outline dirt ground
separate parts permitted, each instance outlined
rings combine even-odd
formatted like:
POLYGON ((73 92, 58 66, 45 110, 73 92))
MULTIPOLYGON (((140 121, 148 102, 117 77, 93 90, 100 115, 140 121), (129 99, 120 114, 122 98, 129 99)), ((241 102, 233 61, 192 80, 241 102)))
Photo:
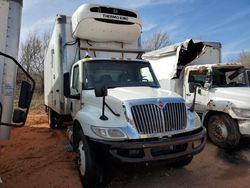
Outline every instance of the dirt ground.
MULTIPOLYGON (((68 143, 65 129, 57 130, 52 130, 48 127, 47 120, 47 115, 43 112, 31 112, 27 123, 25 127, 20 129, 13 129, 11 140, 7 141, 0 141, 0 188, 45 188, 61 188, 72 187, 76 188, 81 187, 81 185, 75 165, 74 160, 75 154, 66 151, 65 147, 68 143)), ((131 166, 128 168, 121 167, 120 171, 107 187, 112 188, 122 187, 127 188, 143 188, 188 187, 228 187, 249 187, 250 181, 250 138, 244 138, 241 142, 241 146, 235 151, 227 151, 219 149, 208 142, 203 152, 197 155, 189 165, 184 168, 176 169, 171 168, 166 165, 157 164, 146 166, 131 166)))

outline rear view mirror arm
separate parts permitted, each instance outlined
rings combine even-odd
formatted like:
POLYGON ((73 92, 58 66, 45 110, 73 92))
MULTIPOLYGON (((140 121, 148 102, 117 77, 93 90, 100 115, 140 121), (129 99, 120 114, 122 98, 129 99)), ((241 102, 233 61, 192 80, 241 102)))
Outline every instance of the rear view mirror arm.
POLYGON ((19 63, 16 59, 11 56, 8 55, 4 53, 3 54, 0 50, 0 55, 1 55, 14 61, 16 65, 20 68, 31 81, 33 85, 33 89, 32 87, 33 91, 35 88, 35 81, 28 73, 19 63))
POLYGON ((114 112, 108 104, 104 101, 104 105, 112 112, 112 114, 118 117, 121 115, 119 114, 114 112))
POLYGON ((192 112, 194 112, 195 108, 196 95, 197 91, 197 87, 195 84, 194 89, 194 97, 192 102, 192 106, 188 109, 192 112))

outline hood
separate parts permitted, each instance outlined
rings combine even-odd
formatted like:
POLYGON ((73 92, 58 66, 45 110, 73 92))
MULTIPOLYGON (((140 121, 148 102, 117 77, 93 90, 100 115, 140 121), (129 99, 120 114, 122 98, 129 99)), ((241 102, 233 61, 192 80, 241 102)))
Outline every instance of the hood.
POLYGON ((230 87, 226 88, 213 88, 211 91, 211 98, 214 100, 229 101, 237 107, 240 108, 250 108, 250 87, 230 87))
MULTIPOLYGON (((155 101, 158 99, 167 99, 165 100, 172 99, 183 100, 180 95, 177 94, 173 92, 158 88, 142 87, 121 87, 123 88, 118 88, 108 89, 108 95, 106 98, 106 103, 115 111, 119 113, 123 113, 122 105, 126 102, 129 101, 135 100, 139 102, 139 101, 143 103, 145 101, 155 101)), ((94 106, 101 109, 102 107, 102 97, 95 97, 95 95, 94 90, 85 90, 84 89, 82 97, 83 96, 82 100, 85 105, 94 106)))
POLYGON ((128 100, 145 99, 160 98, 175 97, 173 98, 179 97, 177 98, 181 97, 177 94, 173 92, 166 90, 158 88, 142 87, 122 87, 124 88, 119 88, 109 89, 108 92, 108 96, 113 97, 123 102, 128 100))

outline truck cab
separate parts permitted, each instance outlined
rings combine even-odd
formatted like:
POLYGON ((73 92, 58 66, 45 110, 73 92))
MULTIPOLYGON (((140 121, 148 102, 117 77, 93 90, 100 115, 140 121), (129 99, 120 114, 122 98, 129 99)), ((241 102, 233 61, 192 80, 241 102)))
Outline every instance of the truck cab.
POLYGON ((250 89, 248 86, 248 79, 245 73, 246 71, 242 65, 236 64, 210 64, 208 65, 199 65, 189 66, 185 68, 185 75, 183 89, 185 92, 184 96, 187 103, 191 103, 194 92, 190 92, 189 87, 189 83, 195 83, 197 86, 197 93, 195 109, 203 118, 204 125, 208 127, 208 133, 212 141, 219 146, 225 147, 234 146, 238 144, 241 135, 250 135, 250 95, 249 97, 250 89))
POLYGON ((213 143, 223 148, 233 148, 237 146, 242 135, 249 135, 250 131, 249 115, 250 111, 249 84, 249 78, 247 70, 240 64, 221 64, 221 44, 218 42, 196 41, 197 40, 188 39, 188 40, 157 50, 149 52, 143 55, 143 58, 150 62, 162 88, 176 92, 184 98, 188 106, 193 105, 194 94, 196 97, 194 110, 202 117, 202 124, 207 127, 208 133, 213 143), (194 90, 191 86, 195 84, 196 90, 194 90))
MULTIPOLYGON (((186 120, 192 117, 196 118, 195 113, 192 115, 191 111, 186 114, 186 108, 184 104, 184 100, 177 94, 159 88, 159 84, 148 61, 137 60, 103 59, 89 59, 79 61, 72 66, 70 81, 70 95, 67 96, 71 99, 71 111, 75 121, 78 121, 84 124, 92 125, 96 127, 107 125, 104 127, 114 127, 118 129, 118 125, 127 127, 128 133, 133 133, 125 136, 127 131, 121 131, 122 137, 117 139, 122 139, 127 138, 131 139, 148 138, 168 135, 172 133, 181 133, 194 130, 198 127, 199 120, 196 120, 196 126, 187 125, 186 120), (157 105, 164 107, 166 103, 176 103, 171 106, 171 114, 163 121, 155 117, 159 112, 157 105), (102 112, 103 106, 102 98, 97 98, 95 93, 98 87, 106 87, 106 95, 104 113, 102 112), (89 115, 94 112, 91 119, 82 117, 89 115), (128 126, 126 120, 128 120, 132 123, 132 127, 128 126), (170 127, 174 122, 176 118, 176 127, 170 127), (161 127, 159 123, 166 124, 167 127, 161 127), (103 113, 106 119, 100 118, 103 113), (101 125, 97 125, 99 121, 101 125), (134 109, 131 111, 131 106, 134 109), (146 106, 148 102, 150 105, 146 106), (155 102, 156 106, 153 105, 155 102)), ((89 126, 87 134, 99 139, 101 135, 94 135, 89 126)))
POLYGON ((70 83, 70 87, 65 86, 66 97, 70 98, 70 105, 73 122, 72 142, 74 150, 79 154, 78 162, 80 171, 83 177, 90 173, 94 173, 92 169, 88 169, 86 162, 82 158, 86 158, 89 152, 93 152, 93 157, 96 158, 99 168, 103 162, 103 156, 126 163, 134 163, 164 160, 169 160, 176 164, 186 165, 192 160, 192 156, 202 151, 204 147, 206 138, 206 130, 202 126, 197 114, 187 109, 183 98, 173 92, 161 89, 149 62, 135 59, 131 60, 92 58, 88 57, 73 64, 69 77, 64 74, 64 78, 70 78, 70 80, 64 80, 65 83, 70 83), (85 144, 88 144, 90 150, 86 150, 87 146, 83 149, 85 144))
MULTIPOLYGON (((90 93, 95 89, 96 85, 100 84, 105 85, 108 89, 112 89, 122 87, 126 88, 127 87, 147 87, 158 88, 159 84, 153 73, 152 69, 149 63, 144 61, 136 60, 126 60, 114 59, 88 58, 77 62, 72 66, 71 81, 71 93, 76 96, 77 95, 84 95, 90 93)), ((80 104, 73 104, 71 112, 74 117, 80 109, 80 104)), ((128 93, 124 93, 124 95, 128 95, 128 93)))
POLYGON ((47 108, 50 127, 54 128, 61 127, 56 125, 72 124, 68 128, 68 132, 76 157, 77 167, 84 187, 98 187, 104 183, 107 174, 114 161, 129 163, 139 163, 164 160, 180 166, 184 166, 191 162, 194 155, 202 151, 206 142, 206 130, 201 124, 200 119, 196 112, 186 107, 184 99, 174 92, 161 89, 149 62, 141 59, 141 55, 145 52, 140 47, 141 20, 139 14, 133 10, 94 4, 84 4, 78 8, 72 16, 58 15, 45 60, 45 104, 47 108))

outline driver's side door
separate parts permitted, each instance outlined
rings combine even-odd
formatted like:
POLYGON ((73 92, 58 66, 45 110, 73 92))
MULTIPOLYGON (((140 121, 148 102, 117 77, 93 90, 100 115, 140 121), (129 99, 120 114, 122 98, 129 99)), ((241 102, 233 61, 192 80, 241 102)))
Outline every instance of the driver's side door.
POLYGON ((207 83, 208 71, 207 69, 199 69, 195 68, 197 69, 189 69, 186 75, 187 75, 184 82, 185 84, 185 92, 184 97, 188 106, 191 106, 194 98, 194 92, 190 92, 189 87, 189 83, 192 82, 198 85, 196 93, 195 110, 198 113, 202 113, 206 110, 207 104, 209 100, 209 90, 203 86, 205 86, 205 83, 207 83))

